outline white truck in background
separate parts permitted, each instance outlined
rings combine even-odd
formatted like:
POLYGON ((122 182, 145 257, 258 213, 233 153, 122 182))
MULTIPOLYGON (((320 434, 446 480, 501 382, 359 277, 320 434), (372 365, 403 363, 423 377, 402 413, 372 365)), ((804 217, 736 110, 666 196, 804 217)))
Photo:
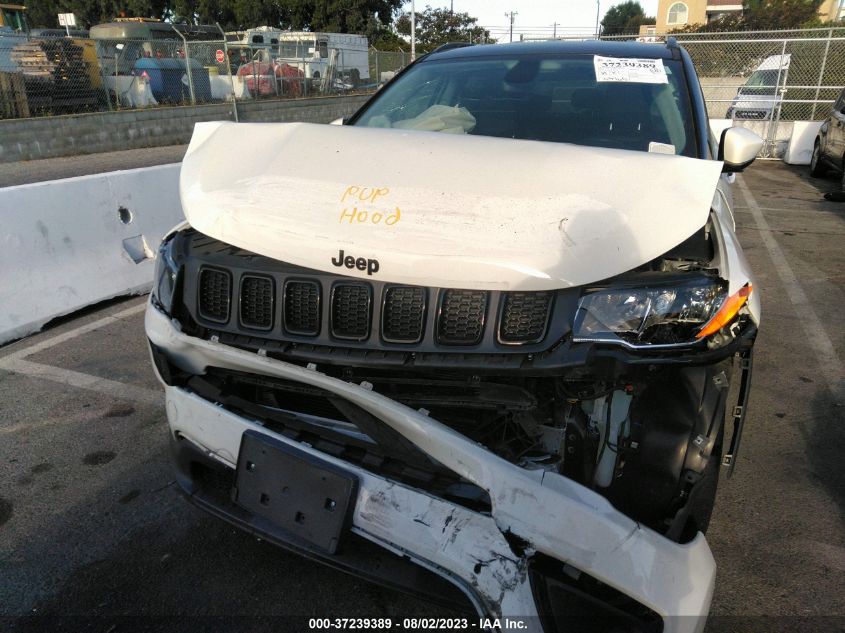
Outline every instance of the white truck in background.
POLYGON ((355 86, 361 83, 368 83, 370 76, 367 38, 361 35, 338 33, 310 32, 301 31, 297 32, 287 31, 279 35, 279 61, 302 69, 306 78, 317 80, 325 78, 327 74, 333 72, 335 77, 355 86))
POLYGON ((726 113, 727 119, 756 120, 773 119, 777 106, 782 103, 791 59, 791 54, 768 56, 757 66, 744 85, 740 87, 726 113))
POLYGON ((241 32, 227 34, 230 39, 230 51, 236 48, 249 49, 249 53, 241 56, 242 60, 246 58, 268 62, 274 61, 298 68, 307 79, 319 81, 325 79, 328 73, 337 81, 350 87, 369 82, 370 76, 367 37, 353 34, 298 31, 286 31, 266 26, 261 26, 241 32))

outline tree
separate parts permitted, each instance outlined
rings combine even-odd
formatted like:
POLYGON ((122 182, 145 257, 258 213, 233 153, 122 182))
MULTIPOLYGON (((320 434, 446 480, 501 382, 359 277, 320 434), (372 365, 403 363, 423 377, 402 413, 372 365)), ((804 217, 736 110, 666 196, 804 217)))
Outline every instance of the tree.
POLYGON ((122 12, 126 15, 143 17, 162 18, 166 16, 168 4, 167 0, 128 0, 124 2, 105 0, 38 0, 27 5, 27 21, 31 27, 58 27, 58 13, 74 13, 76 17, 78 28, 87 28, 95 24, 111 20, 122 12))
POLYGON ((635 0, 627 0, 627 1, 611 7, 606 13, 601 22, 602 29, 602 33, 606 35, 614 35, 635 33, 639 33, 639 26, 643 24, 655 24, 656 20, 652 17, 646 16, 643 7, 635 0))
POLYGON ((746 29, 761 30, 799 28, 804 24, 817 18, 818 12, 823 0, 746 0, 743 4, 743 19, 746 29))
POLYGON ((98 23, 110 21, 121 14, 130 17, 149 17, 198 24, 212 24, 218 21, 225 30, 243 29, 264 25, 286 28, 358 33, 371 37, 386 29, 400 8, 403 0, 35 0, 28 8, 28 20, 31 26, 57 26, 57 13, 74 12, 81 27, 89 27, 98 23))
MULTIPOLYGON (((467 13, 456 13, 444 8, 433 8, 429 6, 422 12, 415 13, 416 27, 416 45, 421 52, 428 52, 441 45, 451 42, 473 42, 492 41, 489 32, 477 24, 477 18, 471 16, 467 13)), ((402 35, 409 37, 411 33, 410 20, 410 12, 400 15, 396 22, 396 29, 402 35)))
POLYGON ((689 25, 672 32, 721 32, 751 30, 775 30, 804 28, 822 25, 818 12, 823 0, 745 0, 742 12, 733 12, 716 19, 712 20, 705 25, 699 24, 689 25))

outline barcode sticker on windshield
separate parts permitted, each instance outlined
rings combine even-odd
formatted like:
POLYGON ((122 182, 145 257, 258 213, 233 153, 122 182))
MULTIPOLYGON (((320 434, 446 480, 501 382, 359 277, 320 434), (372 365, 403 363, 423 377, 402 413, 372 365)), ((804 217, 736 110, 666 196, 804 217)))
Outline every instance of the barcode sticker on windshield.
POLYGON ((594 64, 597 82, 620 82, 666 84, 668 80, 665 68, 661 59, 622 58, 604 57, 596 55, 594 59, 594 64))

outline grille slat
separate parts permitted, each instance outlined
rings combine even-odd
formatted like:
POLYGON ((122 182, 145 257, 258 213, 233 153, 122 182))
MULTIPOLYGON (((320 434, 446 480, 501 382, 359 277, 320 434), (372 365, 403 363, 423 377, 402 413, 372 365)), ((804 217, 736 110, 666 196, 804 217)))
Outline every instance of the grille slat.
POLYGON ((552 296, 551 292, 510 292, 505 295, 503 308, 499 326, 499 337, 502 342, 516 344, 538 342, 544 337, 547 325, 552 296))
POLYGON ((321 288, 317 282, 309 281, 289 281, 285 283, 284 306, 284 326, 286 331, 292 334, 311 336, 317 336, 321 328, 321 310, 320 306, 321 288))
POLYGON ((331 313, 331 334, 337 338, 353 340, 364 340, 369 336, 371 316, 371 287, 361 284, 336 284, 332 290, 331 313))
POLYGON ((267 330, 272 329, 273 323, 274 291, 272 279, 266 277, 245 275, 241 279, 240 302, 240 317, 242 325, 249 328, 267 330))
POLYGON ((212 268, 201 268, 199 275, 199 294, 198 301, 199 315, 207 320, 219 323, 228 322, 231 299, 231 277, 228 272, 212 268))
POLYGON ((444 291, 441 296, 440 311, 438 322, 438 339, 440 343, 452 345, 476 345, 482 340, 488 296, 487 291, 449 289, 444 291))
POLYGON ((387 342, 404 343, 416 343, 422 339, 424 328, 425 306, 425 289, 418 287, 391 287, 386 290, 383 309, 382 324, 382 336, 387 342))

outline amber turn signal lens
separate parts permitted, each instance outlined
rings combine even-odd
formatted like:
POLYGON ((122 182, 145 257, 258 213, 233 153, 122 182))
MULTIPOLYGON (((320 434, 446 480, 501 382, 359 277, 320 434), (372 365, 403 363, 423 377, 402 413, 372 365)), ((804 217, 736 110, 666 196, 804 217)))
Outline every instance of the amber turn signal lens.
POLYGON ((753 289, 750 283, 744 286, 737 292, 726 299, 718 311, 702 328, 696 335, 697 340, 703 338, 717 332, 732 321, 739 311, 746 303, 753 289))

